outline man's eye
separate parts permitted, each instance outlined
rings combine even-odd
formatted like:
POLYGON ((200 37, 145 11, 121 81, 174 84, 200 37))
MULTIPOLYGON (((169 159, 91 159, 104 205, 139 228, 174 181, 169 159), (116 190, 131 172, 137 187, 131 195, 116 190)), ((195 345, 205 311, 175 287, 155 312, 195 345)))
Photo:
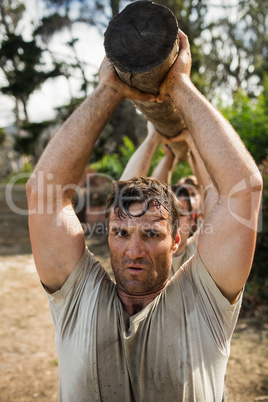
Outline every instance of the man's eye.
POLYGON ((127 235, 127 231, 125 230, 117 230, 116 233, 117 236, 120 237, 126 237, 127 235))
POLYGON ((150 238, 154 238, 158 236, 158 232, 154 231, 147 231, 149 232, 145 232, 145 235, 150 238))

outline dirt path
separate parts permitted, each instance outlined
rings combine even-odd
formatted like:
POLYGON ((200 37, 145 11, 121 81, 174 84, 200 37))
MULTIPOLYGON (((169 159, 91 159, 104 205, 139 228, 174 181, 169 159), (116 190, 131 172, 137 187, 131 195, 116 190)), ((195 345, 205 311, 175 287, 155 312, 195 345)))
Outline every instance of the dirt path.
MULTIPOLYGON (((0 189, 0 294, 1 298, 0 311, 1 322, 0 331, 0 401, 11 402, 19 402, 40 401, 49 402, 58 400, 58 372, 56 352, 54 341, 54 330, 46 298, 36 273, 30 249, 27 225, 27 217, 15 217, 1 201, 1 187, 0 189)), ((228 365, 226 382, 229 394, 228 402, 245 402, 268 401, 268 315, 267 308, 260 306, 250 317, 240 318, 232 340, 231 349, 231 354, 228 365)), ((99 257, 105 268, 109 265, 108 251, 103 238, 92 237, 88 242, 95 255, 99 257)), ((16 198, 21 207, 25 206, 25 200, 23 196, 23 190, 19 190, 16 198)), ((246 314, 244 309, 241 314, 246 314)))

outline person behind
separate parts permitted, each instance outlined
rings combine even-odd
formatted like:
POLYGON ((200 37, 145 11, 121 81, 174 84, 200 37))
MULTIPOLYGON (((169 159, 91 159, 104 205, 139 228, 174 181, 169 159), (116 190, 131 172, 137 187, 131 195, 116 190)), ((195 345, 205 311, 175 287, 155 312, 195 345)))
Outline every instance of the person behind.
POLYGON ((188 179, 183 178, 172 187, 182 206, 180 213, 180 232, 181 240, 178 249, 173 256, 173 262, 170 274, 171 278, 179 268, 193 255, 196 250, 198 239, 200 229, 201 230, 203 219, 207 214, 217 200, 217 196, 208 174, 195 146, 188 130, 185 130, 177 136, 173 138, 167 138, 160 134, 155 128, 151 122, 147 123, 148 132, 145 139, 133 154, 126 166, 120 180, 127 180, 135 176, 147 176, 153 156, 160 143, 162 143, 165 153, 153 172, 151 176, 170 184, 173 171, 178 160, 168 145, 174 142, 186 141, 189 149, 189 161, 195 175, 199 178, 200 186, 195 178, 196 187, 201 187, 204 199, 202 211, 202 216, 200 212, 200 195, 197 190, 193 193, 195 189, 190 183, 188 179), (197 212, 199 215, 199 224, 197 228, 197 212))
MULTIPOLYGON (((171 182, 172 175, 175 167, 178 162, 178 158, 169 146, 173 142, 186 142, 189 149, 188 156, 188 160, 195 175, 198 170, 198 176, 203 190, 210 182, 209 176, 197 151, 192 140, 189 132, 185 130, 177 136, 172 138, 162 135, 157 131, 152 123, 148 120, 147 125, 147 136, 131 157, 122 174, 120 180, 126 180, 135 176, 147 176, 149 171, 152 159, 154 154, 161 143, 164 150, 165 154, 153 171, 151 176, 163 181, 167 183, 171 182)), ((201 202, 200 187, 196 177, 193 174, 192 176, 184 177, 177 182, 176 185, 186 187, 190 193, 192 206, 194 207, 196 223, 197 225, 197 216, 202 217, 201 202)))
POLYGON ((83 173, 96 139, 119 103, 124 98, 154 101, 154 95, 143 94, 121 82, 109 60, 105 58, 100 69, 99 85, 63 125, 47 146, 27 185, 30 233, 33 253, 38 273, 47 294, 56 332, 56 341, 59 367, 60 401, 185 401, 218 401, 222 398, 225 371, 230 349, 230 341, 240 309, 243 288, 251 267, 255 247, 257 219, 262 187, 261 175, 237 134, 219 112, 199 93, 190 80, 191 55, 187 37, 180 31, 180 54, 161 85, 156 101, 162 103, 169 95, 182 115, 218 192, 218 200, 204 220, 213 226, 213 233, 200 232, 196 254, 169 280, 172 256, 176 252, 180 239, 178 228, 179 207, 177 199, 166 184, 155 179, 139 178, 116 183, 108 205, 108 243, 116 284, 109 277, 103 267, 86 248, 83 231, 72 207, 73 191, 83 173))
POLYGON ((213 184, 206 168, 194 143, 193 139, 188 130, 184 130, 181 134, 176 137, 170 138, 167 140, 169 144, 173 142, 181 141, 185 141, 188 146, 188 159, 194 175, 185 177, 179 180, 172 188, 184 207, 180 218, 181 222, 181 226, 180 230, 181 236, 181 243, 176 253, 174 253, 171 274, 172 275, 193 255, 197 247, 200 231, 214 232, 208 223, 204 224, 204 220, 212 208, 218 201, 218 195, 213 184), (185 202, 182 198, 184 192, 185 202))
MULTIPOLYGON (((191 197, 193 201, 195 201, 197 205, 194 208, 198 213, 200 209, 200 188, 199 184, 195 175, 188 175, 190 176, 186 176, 180 179, 176 184, 179 185, 183 186, 187 188, 191 197)), ((191 161, 191 152, 189 155, 189 161, 191 161)))
POLYGON ((171 187, 175 194, 181 205, 179 222, 180 220, 180 238, 181 238, 179 246, 177 250, 173 255, 172 265, 170 273, 171 278, 181 266, 188 260, 192 257, 196 250, 199 235, 200 225, 199 229, 193 232, 193 227, 195 224, 195 213, 192 207, 190 194, 187 188, 179 185, 175 185, 171 187))

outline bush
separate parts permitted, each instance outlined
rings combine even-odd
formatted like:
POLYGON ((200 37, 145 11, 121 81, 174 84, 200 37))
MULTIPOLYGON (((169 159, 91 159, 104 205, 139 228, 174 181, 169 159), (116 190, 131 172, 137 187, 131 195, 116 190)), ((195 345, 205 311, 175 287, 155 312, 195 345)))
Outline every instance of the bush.
POLYGON ((231 124, 240 136, 245 145, 257 163, 261 163, 263 159, 265 159, 268 152, 268 138, 267 134, 268 130, 268 118, 267 111, 268 99, 266 99, 268 86, 268 79, 262 93, 257 99, 251 99, 246 93, 240 90, 234 95, 234 100, 232 105, 221 109, 224 116, 229 120, 231 124))
POLYGON ((33 167, 32 165, 29 161, 24 164, 24 168, 19 172, 15 173, 12 173, 5 181, 6 183, 10 183, 11 182, 15 185, 25 185, 27 182, 30 176, 33 171, 33 167))
MULTIPOLYGON (((129 160, 135 151, 136 149, 132 141, 128 137, 124 136, 123 139, 123 145, 119 147, 119 153, 115 153, 110 155, 104 155, 98 162, 94 162, 91 166, 92 168, 100 173, 106 174, 110 176, 115 180, 119 180, 129 160)), ((183 177, 190 175, 192 172, 188 162, 179 162, 176 166, 173 173, 172 180, 172 184, 176 182, 183 177)), ((159 146, 152 159, 151 167, 150 167, 148 175, 150 176, 157 165, 165 154, 161 146, 159 146)))

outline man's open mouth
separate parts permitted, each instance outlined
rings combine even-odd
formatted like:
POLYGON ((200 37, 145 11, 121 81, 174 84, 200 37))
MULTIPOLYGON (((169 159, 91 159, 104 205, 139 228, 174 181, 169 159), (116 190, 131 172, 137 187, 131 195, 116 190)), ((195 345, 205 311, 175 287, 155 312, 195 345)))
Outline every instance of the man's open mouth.
POLYGON ((126 269, 130 272, 135 273, 136 271, 136 273, 144 271, 144 269, 139 267, 129 267, 126 269))

